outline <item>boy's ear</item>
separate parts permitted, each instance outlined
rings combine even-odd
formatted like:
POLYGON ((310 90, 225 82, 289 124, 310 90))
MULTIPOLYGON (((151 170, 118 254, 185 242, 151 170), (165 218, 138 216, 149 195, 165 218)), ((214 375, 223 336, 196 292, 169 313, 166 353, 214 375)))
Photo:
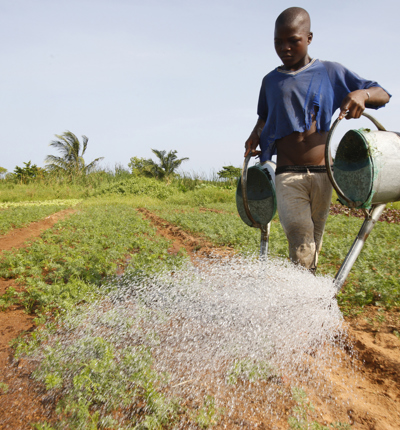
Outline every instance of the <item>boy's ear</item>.
POLYGON ((313 38, 313 34, 311 31, 308 35, 308 44, 310 44, 313 38))

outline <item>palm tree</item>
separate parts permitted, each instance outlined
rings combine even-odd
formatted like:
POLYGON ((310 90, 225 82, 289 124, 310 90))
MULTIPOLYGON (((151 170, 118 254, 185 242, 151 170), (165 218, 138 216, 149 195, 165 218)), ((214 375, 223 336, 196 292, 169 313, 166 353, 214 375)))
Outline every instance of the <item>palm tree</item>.
POLYGON ((67 131, 60 135, 54 135, 60 140, 55 140, 50 143, 50 146, 54 147, 61 152, 61 156, 48 155, 45 160, 48 169, 52 171, 66 173, 71 175, 80 175, 89 173, 94 167, 95 169, 97 163, 105 157, 100 157, 86 165, 83 156, 87 148, 88 140, 86 136, 82 135, 82 146, 77 137, 71 131, 67 131))
POLYGON ((159 161, 159 165, 156 165, 157 176, 161 178, 166 177, 168 178, 174 175, 176 170, 181 165, 183 161, 189 160, 189 158, 187 157, 180 159, 177 158, 177 150, 169 151, 169 152, 152 149, 152 152, 158 157, 159 161))

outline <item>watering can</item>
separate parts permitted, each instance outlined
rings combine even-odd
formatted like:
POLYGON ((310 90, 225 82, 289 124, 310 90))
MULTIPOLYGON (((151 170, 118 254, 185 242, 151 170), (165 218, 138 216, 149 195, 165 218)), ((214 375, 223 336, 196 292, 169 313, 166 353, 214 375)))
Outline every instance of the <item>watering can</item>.
POLYGON ((248 168, 248 164, 251 158, 250 153, 245 159, 243 166, 241 178, 239 179, 236 192, 236 203, 238 212, 242 220, 251 227, 257 228, 261 229, 260 257, 265 258, 267 254, 270 230, 270 223, 276 212, 277 208, 275 185, 275 163, 268 161, 265 163, 256 165, 248 168))
POLYGON ((367 238, 383 211, 387 203, 391 202, 400 201, 400 133, 387 131, 375 118, 368 114, 362 114, 372 121, 378 130, 361 129, 348 131, 340 141, 332 168, 330 164, 330 143, 334 132, 341 119, 340 117, 334 122, 328 134, 325 151, 325 159, 328 176, 336 192, 341 203, 351 208, 360 208, 364 211, 365 220, 341 267, 335 277, 335 286, 338 292, 343 285, 367 238))

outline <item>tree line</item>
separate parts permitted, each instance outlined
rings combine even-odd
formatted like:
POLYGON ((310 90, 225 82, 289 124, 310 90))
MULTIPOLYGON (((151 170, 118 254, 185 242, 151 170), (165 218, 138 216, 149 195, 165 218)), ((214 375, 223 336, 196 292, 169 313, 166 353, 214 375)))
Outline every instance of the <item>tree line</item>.
MULTIPOLYGON (((50 142, 50 146, 54 148, 59 152, 59 156, 53 155, 48 155, 45 159, 46 166, 42 168, 30 162, 24 162, 24 167, 15 166, 14 172, 10 173, 4 168, 0 166, 0 178, 12 180, 23 183, 36 179, 44 178, 48 175, 55 175, 67 179, 73 180, 87 175, 95 171, 99 168, 99 162, 105 158, 101 156, 86 164, 84 157, 88 144, 88 137, 82 135, 82 144, 75 134, 69 131, 67 131, 60 135, 55 135, 57 139, 50 142)), ((156 161, 150 158, 146 158, 132 157, 128 165, 132 175, 148 177, 169 181, 178 176, 177 170, 183 162, 189 160, 189 157, 178 158, 176 149, 168 151, 162 150, 152 149, 153 154, 156 156, 156 161)), ((225 166, 218 173, 219 178, 228 179, 234 179, 240 177, 241 169, 233 166, 225 166)))

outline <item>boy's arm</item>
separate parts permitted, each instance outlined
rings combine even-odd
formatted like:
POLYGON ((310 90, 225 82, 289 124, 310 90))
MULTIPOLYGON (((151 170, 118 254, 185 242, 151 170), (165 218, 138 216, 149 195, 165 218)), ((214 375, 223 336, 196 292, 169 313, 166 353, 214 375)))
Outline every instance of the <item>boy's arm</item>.
POLYGON ((256 156, 261 154, 261 151, 256 151, 256 149, 260 142, 260 136, 265 124, 265 120, 259 117, 257 122, 249 137, 245 143, 245 146, 246 150, 244 156, 246 157, 250 152, 252 156, 256 156))
POLYGON ((365 89, 358 90, 351 92, 344 98, 340 107, 340 113, 339 118, 342 119, 345 117, 347 119, 355 118, 359 118, 365 109, 365 104, 376 106, 383 106, 389 101, 390 97, 385 90, 380 87, 375 86, 365 89))

